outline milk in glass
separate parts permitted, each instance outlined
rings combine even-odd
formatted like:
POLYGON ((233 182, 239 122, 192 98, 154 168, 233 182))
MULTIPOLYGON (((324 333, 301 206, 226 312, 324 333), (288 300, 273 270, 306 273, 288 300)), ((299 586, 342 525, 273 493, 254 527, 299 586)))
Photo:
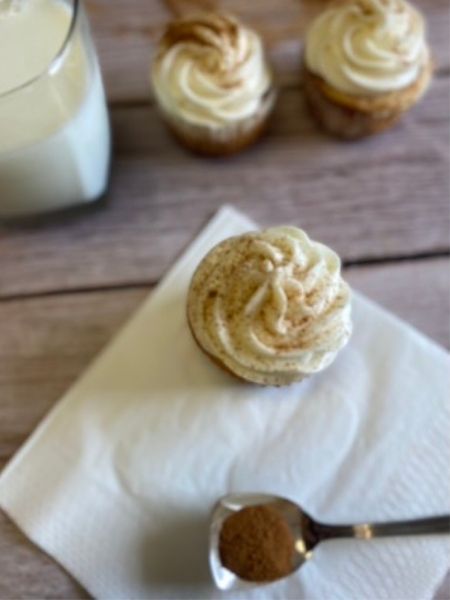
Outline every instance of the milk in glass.
POLYGON ((110 136, 107 112, 101 76, 85 19, 77 2, 65 2, 61 0, 0 0, 0 217, 31 214, 95 200, 104 192, 108 177, 110 150, 110 136))

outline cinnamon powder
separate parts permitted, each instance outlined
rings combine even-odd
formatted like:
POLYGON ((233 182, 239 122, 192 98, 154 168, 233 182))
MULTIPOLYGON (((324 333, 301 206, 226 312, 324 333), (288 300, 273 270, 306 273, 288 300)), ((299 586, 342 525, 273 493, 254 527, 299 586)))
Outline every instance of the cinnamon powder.
POLYGON ((219 551, 222 564, 241 578, 248 581, 262 582, 275 580, 292 573, 295 548, 295 541, 288 524, 279 512, 270 505, 259 505, 246 507, 234 513, 224 521, 219 538, 219 551))

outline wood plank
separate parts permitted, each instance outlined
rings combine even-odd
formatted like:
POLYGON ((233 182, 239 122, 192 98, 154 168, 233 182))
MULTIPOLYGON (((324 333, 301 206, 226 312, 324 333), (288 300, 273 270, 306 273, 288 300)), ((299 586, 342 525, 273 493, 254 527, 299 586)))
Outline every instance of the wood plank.
MULTIPOLYGON (((109 98, 112 102, 148 99, 151 95, 148 75, 150 62, 155 43, 159 37, 164 26, 172 14, 164 0, 128 0, 124 2, 117 0, 87 0, 88 7, 102 65, 109 98)), ((317 14, 326 3, 324 0, 279 0, 275 3, 271 0, 259 0, 255 2, 243 2, 239 0, 221 0, 217 5, 240 16, 250 25, 260 31, 269 47, 269 51, 280 85, 298 85, 304 32, 313 15, 317 14)), ((450 65, 449 38, 450 17, 447 0, 417 0, 416 4, 423 12, 427 18, 430 42, 440 71, 447 71, 450 65)), ((206 2, 192 0, 187 6, 188 10, 206 2)), ((187 3, 179 0, 177 4, 181 6, 187 3)))
MULTIPOLYGON (((39 298, 0 302, 0 388, 0 469, 18 448, 43 416, 74 381, 111 337, 149 293, 149 289, 142 288, 117 291, 70 294, 39 298)), ((449 346, 448 298, 450 290, 449 273, 450 260, 440 259, 380 266, 370 266, 347 269, 346 276, 354 287, 363 291, 419 328, 439 342, 449 346)), ((85 594, 64 571, 29 543, 4 516, 0 514, 0 598, 85 598, 85 594)), ((440 597, 445 599, 445 588, 440 597)))
POLYGON ((116 149, 110 193, 106 202, 77 213, 33 223, 4 226, 0 231, 0 296, 58 290, 112 286, 158 280, 180 251, 221 204, 229 202, 245 211, 262 225, 289 222, 302 226, 314 237, 334 247, 346 261, 447 251, 450 222, 448 207, 449 185, 449 150, 448 127, 449 89, 448 80, 437 80, 426 100, 409 114, 397 128, 376 138, 354 143, 339 142, 318 132, 307 111, 301 93, 296 89, 283 91, 270 131, 264 140, 246 153, 224 160, 204 159, 185 152, 167 133, 153 107, 114 110, 112 114, 116 149))
POLYGON ((450 348, 450 328, 448 299, 450 298, 450 259, 438 259, 434 260, 420 260, 403 263, 397 263, 378 266, 367 266, 346 269, 346 277, 352 286, 408 322, 444 347, 450 348))
MULTIPOLYGON (((16 303, 0 303, 0 373, 0 471, 8 458, 34 428, 42 417, 74 381, 101 348, 132 312, 147 294, 148 290, 142 289, 134 291, 66 296, 32 300, 16 303)), ((79 584, 53 560, 35 547, 0 510, 0 598, 18 600, 27 598, 82 599, 90 597, 79 584)))
MULTIPOLYGON (((0 401, 0 467, 24 440, 39 420, 77 377, 147 295, 150 289, 144 287, 135 289, 68 294, 0 302, 0 386, 2 390, 0 401)), ((347 269, 346 276, 353 287, 362 291, 418 328, 433 339, 449 348, 450 343, 450 324, 448 318, 448 299, 450 292, 450 259, 435 259, 376 266, 366 266, 347 269)))
POLYGON ((82 587, 52 559, 35 547, 7 517, 1 510, 0 512, 0 598, 4 599, 23 600, 31 598, 38 599, 50 599, 59 600, 64 599, 83 600, 90 597, 82 587))
POLYGON ((149 293, 150 288, 61 295, 0 303, 0 388, 3 392, 0 396, 0 468, 35 427, 42 417, 90 363, 95 356, 149 293))
POLYGON ((450 572, 449 572, 446 577, 442 584, 437 591, 434 597, 434 600, 449 600, 450 598, 450 572))

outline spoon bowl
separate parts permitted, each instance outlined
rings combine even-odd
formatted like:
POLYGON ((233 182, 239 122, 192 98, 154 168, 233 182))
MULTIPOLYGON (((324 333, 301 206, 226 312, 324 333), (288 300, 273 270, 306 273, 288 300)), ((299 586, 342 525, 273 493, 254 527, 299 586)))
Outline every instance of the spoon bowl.
MULTIPOLYGON (((308 538, 308 529, 307 524, 310 519, 300 508, 297 504, 285 498, 267 494, 232 494, 223 497, 217 502, 213 510, 211 519, 210 534, 209 559, 212 576, 217 587, 222 590, 242 589, 254 587, 262 584, 262 582, 245 581, 222 565, 219 550, 220 533, 224 522, 231 514, 249 506, 264 505, 269 505, 277 510, 289 526, 295 541, 295 551, 292 572, 296 571, 311 556, 313 547, 312 540, 308 538)), ((264 583, 268 584, 273 582, 269 581, 264 583)))
POLYGON ((273 581, 248 581, 241 578, 223 565, 221 560, 219 546, 221 529, 225 520, 232 514, 246 507, 253 506, 269 505, 281 515, 290 529, 295 543, 295 549, 291 572, 285 576, 290 575, 301 567, 312 556, 314 547, 319 543, 328 539, 343 538, 356 538, 360 540, 369 540, 375 537, 382 537, 427 534, 450 534, 450 515, 446 515, 405 521, 395 521, 384 523, 364 523, 353 525, 332 525, 319 522, 313 519, 294 502, 288 499, 274 495, 258 493, 248 493, 246 494, 230 494, 219 499, 213 509, 211 518, 209 540, 209 560, 212 577, 217 587, 221 590, 242 590, 271 583, 273 581))

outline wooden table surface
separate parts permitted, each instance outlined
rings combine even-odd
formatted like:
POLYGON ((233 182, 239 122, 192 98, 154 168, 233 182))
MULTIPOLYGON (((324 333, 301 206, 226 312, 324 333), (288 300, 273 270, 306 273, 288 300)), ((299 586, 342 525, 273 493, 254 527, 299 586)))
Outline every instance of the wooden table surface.
MULTIPOLYGON (((106 200, 85 211, 0 228, 0 470, 42 418, 147 295, 171 263, 222 203, 233 203, 263 225, 288 222, 304 227, 312 236, 334 247, 343 258, 349 282, 444 346, 449 346, 449 115, 450 69, 448 0, 420 0, 418 4, 428 18, 430 39, 438 67, 429 95, 395 129, 376 138, 354 143, 340 143, 318 132, 305 108, 299 72, 302 35, 309 18, 326 0, 266 0, 252 1, 222 0, 220 5, 241 15, 263 33, 278 74, 281 92, 273 123, 265 139, 244 154, 223 161, 198 158, 181 149, 166 132, 155 110, 148 84, 148 66, 153 44, 171 13, 162 0, 89 0, 88 7, 103 69, 110 106, 114 138, 114 154, 111 186, 106 200)), ((0 598, 82 598, 88 596, 63 570, 30 543, 4 515, 0 514, 0 598)), ((435 598, 450 598, 449 578, 435 598)), ((171 0, 171 11, 189 10, 171 0)))

